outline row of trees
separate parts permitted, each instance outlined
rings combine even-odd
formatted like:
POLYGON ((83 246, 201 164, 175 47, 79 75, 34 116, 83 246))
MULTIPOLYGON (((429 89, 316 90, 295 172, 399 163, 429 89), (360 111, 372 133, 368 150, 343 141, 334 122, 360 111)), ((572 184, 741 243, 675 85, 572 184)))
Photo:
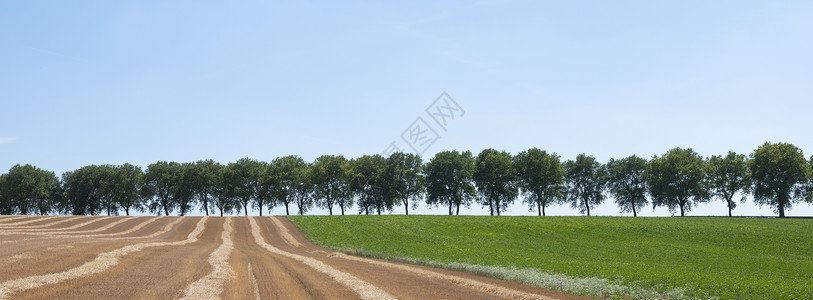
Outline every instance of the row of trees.
POLYGON ((332 214, 336 208, 343 214, 356 205, 360 214, 382 213, 403 205, 406 215, 423 198, 428 205, 448 207, 448 214, 459 214, 460 208, 476 203, 489 208, 491 215, 500 215, 519 197, 542 217, 547 206, 568 203, 588 215, 610 195, 614 198, 622 212, 631 212, 635 217, 647 205, 664 206, 682 216, 695 205, 717 198, 727 202, 729 217, 737 203, 735 195, 752 194, 757 205, 769 205, 782 217, 796 202, 813 200, 813 157, 808 161, 797 147, 784 143, 764 143, 748 157, 733 152, 705 159, 691 149, 673 148, 662 156, 655 156, 649 160, 634 156, 601 164, 594 157, 583 154, 563 163, 558 155, 533 148, 513 156, 505 151, 486 149, 474 157, 471 152, 446 151, 438 153, 425 165, 417 154, 395 153, 386 158, 379 155, 368 155, 348 160, 342 156, 324 155, 309 163, 296 156, 279 157, 269 163, 246 158, 224 165, 211 160, 183 163, 158 161, 145 169, 132 165, 91 165, 63 174, 61 180, 52 172, 29 165, 16 165, 0 177, 0 214, 38 214, 59 213, 79 215, 104 213, 111 215, 141 211, 167 215, 174 212, 184 215, 198 207, 208 214, 216 211, 221 215, 241 210, 246 216, 250 207, 260 211, 283 205, 288 215, 294 203, 300 216, 315 206, 326 208, 332 214))

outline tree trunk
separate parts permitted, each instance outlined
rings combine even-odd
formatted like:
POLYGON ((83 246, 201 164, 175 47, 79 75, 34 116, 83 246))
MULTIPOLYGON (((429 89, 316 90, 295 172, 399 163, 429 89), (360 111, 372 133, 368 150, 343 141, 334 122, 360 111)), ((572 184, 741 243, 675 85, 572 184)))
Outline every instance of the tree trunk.
POLYGON ((542 216, 542 213, 541 202, 537 201, 538 211, 538 216, 542 216))
POLYGON ((449 215, 453 215, 453 206, 454 204, 451 200, 449 203, 449 215))
POLYGON ((490 215, 493 216, 495 215, 494 210, 494 205, 492 201, 490 200, 489 199, 490 215))
POLYGON ((634 200, 632 204, 632 208, 634 216, 635 217, 637 217, 637 212, 635 207, 635 203, 634 200))
POLYGON ((460 204, 457 204, 456 213, 456 215, 459 215, 460 208, 460 204))
POLYGON ((784 205, 785 207, 784 202, 780 201, 778 204, 778 209, 780 219, 781 218, 785 218, 784 205))
POLYGON ((381 215, 381 208, 379 207, 377 207, 377 214, 380 215, 381 215))
POLYGON ((259 202, 258 200, 259 212, 259 216, 260 216, 264 215, 262 214, 263 208, 262 202, 259 202))
POLYGON ((223 215, 223 210, 224 209, 220 208, 220 214, 221 218, 223 215))
POLYGON ((246 201, 243 206, 244 206, 244 210, 245 216, 248 216, 247 209, 247 207, 248 201, 246 201))
POLYGON ((405 215, 406 215, 410 214, 408 212, 408 201, 406 201, 404 202, 405 210, 405 215))
POLYGON ((169 211, 167 206, 165 204, 163 208, 164 209, 165 215, 165 216, 169 216, 169 211))
POLYGON ((681 217, 685 216, 685 213, 683 204, 681 204, 679 205, 681 217))
POLYGON ((286 212, 286 216, 290 215, 289 212, 289 203, 286 202, 285 205, 286 212))
POLYGON ((126 216, 129 216, 129 208, 127 207, 123 208, 125 209, 126 216))
POLYGON ((340 205, 341 215, 345 215, 344 206, 342 205, 340 205))
POLYGON ((588 218, 590 215, 590 207, 589 202, 590 201, 586 200, 584 202, 586 209, 588 218))
POLYGON ((542 206, 542 215, 543 217, 546 216, 545 210, 545 206, 542 206))
POLYGON ((204 211, 205 209, 205 215, 208 216, 209 216, 208 203, 208 202, 205 197, 203 201, 204 211))

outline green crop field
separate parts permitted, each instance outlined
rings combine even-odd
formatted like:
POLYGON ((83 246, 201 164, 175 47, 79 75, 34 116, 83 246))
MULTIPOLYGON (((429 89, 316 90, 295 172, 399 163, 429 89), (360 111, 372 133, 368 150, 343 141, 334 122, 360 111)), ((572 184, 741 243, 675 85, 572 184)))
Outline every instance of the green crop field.
MULTIPOLYGON (((689 218, 571 217, 495 217, 473 216, 303 216, 290 218, 310 239, 321 246, 344 250, 359 249, 368 254, 415 259, 435 262, 507 267, 511 269, 536 269, 547 274, 565 275, 570 278, 595 278, 618 286, 639 288, 671 295, 668 291, 679 291, 682 296, 702 298, 745 299, 808 299, 813 293, 813 219, 689 218)), ((602 295, 619 298, 626 296, 610 293, 602 295)))

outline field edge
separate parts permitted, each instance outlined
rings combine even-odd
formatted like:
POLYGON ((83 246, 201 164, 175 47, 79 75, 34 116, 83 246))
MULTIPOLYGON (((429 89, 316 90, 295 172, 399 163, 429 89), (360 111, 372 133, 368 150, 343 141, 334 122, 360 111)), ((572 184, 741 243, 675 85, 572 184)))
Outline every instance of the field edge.
MULTIPOLYGON (((540 269, 499 266, 480 265, 456 262, 441 262, 421 258, 401 256, 358 248, 343 248, 331 246, 315 239, 292 218, 288 218, 306 238, 317 246, 350 255, 407 264, 423 266, 467 273, 497 279, 516 282, 549 290, 585 297, 608 299, 673 299, 678 300, 699 299, 685 295, 690 289, 663 286, 659 286, 654 288, 634 283, 624 283, 620 280, 616 280, 594 277, 577 277, 560 274, 554 274, 540 269)), ((711 297, 710 299, 721 299, 718 297, 711 297)))

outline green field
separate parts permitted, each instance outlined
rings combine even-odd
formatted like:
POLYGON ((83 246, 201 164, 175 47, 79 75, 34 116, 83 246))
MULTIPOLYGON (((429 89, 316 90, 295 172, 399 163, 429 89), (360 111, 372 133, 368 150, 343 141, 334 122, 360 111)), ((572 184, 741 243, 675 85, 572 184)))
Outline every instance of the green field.
MULTIPOLYGON (((684 296, 701 298, 746 299, 808 299, 813 293, 813 219, 689 218, 571 217, 409 216, 303 216, 290 218, 309 239, 322 246, 337 249, 359 249, 394 257, 416 258, 426 261, 508 267, 520 269, 538 269, 542 272, 581 278, 600 278, 613 284, 661 292, 680 290, 684 296)), ((624 295, 610 295, 620 299, 624 295)))

